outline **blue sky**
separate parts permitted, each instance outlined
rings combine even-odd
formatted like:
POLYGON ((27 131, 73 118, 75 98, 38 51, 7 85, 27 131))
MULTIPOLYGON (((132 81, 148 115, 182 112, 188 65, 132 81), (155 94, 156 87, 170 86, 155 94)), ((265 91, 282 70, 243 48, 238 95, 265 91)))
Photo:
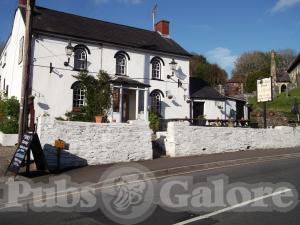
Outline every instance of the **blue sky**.
MULTIPOLYGON (((299 52, 300 48, 299 38, 300 34, 300 0, 184 0, 37 0, 38 5, 107 21, 119 23, 146 29, 152 29, 151 11, 156 2, 158 5, 157 19, 166 19, 171 21, 171 37, 189 51, 195 52, 206 56, 210 62, 218 64, 229 72, 232 70, 235 59, 244 52, 255 50, 268 51, 272 49, 284 49, 288 48, 293 49, 299 52)), ((9 34, 11 29, 14 13, 18 0, 1 0, 0 15, 0 40, 5 40, 9 34)))

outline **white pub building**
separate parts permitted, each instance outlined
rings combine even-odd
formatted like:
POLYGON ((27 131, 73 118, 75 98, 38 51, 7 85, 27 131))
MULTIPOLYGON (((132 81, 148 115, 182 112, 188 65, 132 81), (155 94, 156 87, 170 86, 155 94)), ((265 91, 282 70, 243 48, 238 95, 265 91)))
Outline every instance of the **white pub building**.
MULTIPOLYGON (((189 62, 190 54, 169 37, 169 21, 160 21, 155 26, 155 31, 146 30, 118 24, 111 23, 61 12, 50 9, 34 6, 32 17, 32 35, 30 65, 30 75, 29 94, 35 97, 34 106, 36 118, 46 114, 52 117, 64 117, 65 113, 78 109, 84 104, 84 91, 80 89, 80 85, 73 75, 77 75, 80 71, 87 71, 95 76, 102 70, 110 75, 113 88, 113 106, 108 119, 112 122, 126 122, 130 120, 147 120, 148 112, 151 110, 158 113, 163 119, 182 118, 190 118, 189 91, 189 62)), ((25 8, 26 0, 20 0, 19 6, 16 11, 12 31, 0 59, 0 86, 7 96, 14 96, 21 99, 22 75, 24 50, 25 20, 25 8)))

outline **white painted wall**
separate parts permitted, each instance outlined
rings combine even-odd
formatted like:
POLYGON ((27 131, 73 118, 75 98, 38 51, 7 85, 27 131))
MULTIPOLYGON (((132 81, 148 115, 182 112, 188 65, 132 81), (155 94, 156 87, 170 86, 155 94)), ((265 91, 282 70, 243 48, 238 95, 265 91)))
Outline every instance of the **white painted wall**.
POLYGON ((61 152, 61 168, 90 165, 99 165, 122 162, 147 160, 151 160, 153 156, 151 137, 152 133, 147 122, 141 121, 131 121, 129 124, 125 123, 103 124, 76 122, 71 122, 57 121, 49 117, 40 117, 39 119, 37 131, 46 157, 47 163, 50 169, 55 169, 57 161, 56 149, 53 147, 55 140, 60 139, 65 141, 68 147, 61 152))
POLYGON ((18 134, 5 134, 2 132, 0 132, 0 144, 3 146, 15 146, 18 142, 18 134))
POLYGON ((22 37, 24 37, 25 31, 25 24, 23 20, 22 15, 18 9, 16 12, 12 30, 11 34, 4 50, 1 55, 0 60, 0 74, 1 78, 0 89, 2 92, 5 89, 4 84, 4 78, 5 80, 5 87, 7 84, 9 88, 8 93, 8 97, 14 96, 20 99, 21 95, 21 86, 22 76, 23 62, 19 64, 18 62, 19 56, 19 43, 22 37), (6 55, 6 64, 5 61, 5 53, 6 55))
POLYGON ((170 122, 168 126, 166 142, 166 151, 168 156, 175 157, 180 157, 197 155, 219 153, 243 150, 266 149, 294 148, 300 146, 300 128, 284 127, 279 127, 268 129, 237 128, 219 127, 207 127, 189 126, 189 123, 185 122, 170 122))
MULTIPOLYGON (((210 119, 213 120, 217 119, 228 120, 230 117, 230 111, 232 110, 236 112, 236 101, 231 99, 227 99, 226 101, 224 100, 220 101, 214 100, 194 100, 194 102, 204 102, 204 114, 206 117, 206 119, 210 119)), ((248 120, 248 109, 245 105, 244 108, 244 119, 248 120)))

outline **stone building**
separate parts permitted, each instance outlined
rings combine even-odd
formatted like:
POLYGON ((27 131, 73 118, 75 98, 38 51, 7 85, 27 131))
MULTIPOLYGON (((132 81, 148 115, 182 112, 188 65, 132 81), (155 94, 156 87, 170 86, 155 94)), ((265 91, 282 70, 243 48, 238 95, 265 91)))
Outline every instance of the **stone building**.
POLYGON ((273 90, 274 96, 286 92, 292 86, 290 78, 287 72, 284 68, 277 67, 276 58, 276 52, 273 50, 271 53, 271 74, 273 85, 273 90))
POLYGON ((291 81, 294 87, 300 87, 300 53, 290 65, 287 71, 289 75, 291 81))

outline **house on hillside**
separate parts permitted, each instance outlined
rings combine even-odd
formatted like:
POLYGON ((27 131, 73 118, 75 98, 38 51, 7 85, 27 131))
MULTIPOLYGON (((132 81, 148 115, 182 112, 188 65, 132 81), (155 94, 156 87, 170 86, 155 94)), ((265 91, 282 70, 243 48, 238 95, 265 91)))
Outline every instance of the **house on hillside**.
POLYGON ((190 80, 190 87, 191 109, 191 118, 196 119, 203 116, 209 120, 230 120, 228 119, 237 120, 249 120, 248 111, 247 101, 241 98, 229 97, 221 94, 202 79, 191 77, 190 80))
MULTIPOLYGON (((190 106, 187 100, 189 96, 189 66, 190 54, 171 38, 169 31, 169 22, 164 20, 157 23, 153 31, 117 24, 102 21, 40 7, 34 5, 32 19, 32 38, 31 45, 29 94, 35 97, 34 102, 35 118, 46 114, 52 117, 62 117, 67 112, 77 109, 85 104, 85 93, 73 75, 77 75, 81 71, 87 71, 91 74, 97 75, 100 70, 106 71, 110 75, 113 92, 113 105, 108 120, 115 122, 126 122, 130 120, 147 120, 148 112, 153 111, 165 119, 190 117, 190 106)), ((21 97, 21 90, 23 63, 23 52, 25 29, 25 14, 24 0, 20 0, 18 9, 16 11, 12 31, 0 59, 1 64, 0 71, 0 87, 9 96, 16 96, 19 100, 21 97)))
POLYGON ((300 87, 300 53, 290 65, 287 71, 289 74, 290 79, 294 87, 300 87))

